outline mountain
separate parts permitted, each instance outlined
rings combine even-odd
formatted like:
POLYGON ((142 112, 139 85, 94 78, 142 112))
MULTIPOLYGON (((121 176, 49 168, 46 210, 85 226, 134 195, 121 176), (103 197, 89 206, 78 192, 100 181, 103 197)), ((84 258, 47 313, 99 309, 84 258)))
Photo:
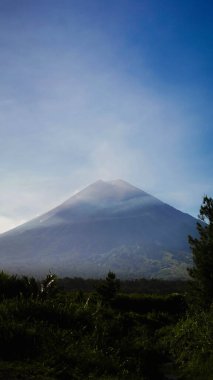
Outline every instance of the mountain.
POLYGON ((59 206, 37 218, 0 236, 0 261, 1 269, 18 273, 45 274, 50 270, 62 276, 70 276, 99 277, 106 274, 110 270, 114 271, 121 277, 129 277, 134 278, 143 276, 160 277, 183 277, 186 273, 186 266, 190 265, 191 256, 189 250, 187 239, 188 234, 196 235, 196 219, 164 203, 158 199, 122 180, 106 181, 99 180, 73 196, 59 206))

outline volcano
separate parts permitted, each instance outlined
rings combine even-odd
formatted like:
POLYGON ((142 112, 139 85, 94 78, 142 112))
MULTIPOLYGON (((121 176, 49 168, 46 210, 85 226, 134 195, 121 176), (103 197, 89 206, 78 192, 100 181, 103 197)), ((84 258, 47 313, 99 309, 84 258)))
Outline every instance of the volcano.
POLYGON ((187 236, 196 234, 196 219, 176 209, 143 191, 122 180, 105 181, 99 180, 76 194, 59 206, 44 214, 0 236, 0 261, 1 269, 14 273, 42 275, 50 271, 62 276, 103 277, 110 269, 122 278, 156 277, 170 278, 185 277, 186 273, 186 266, 190 265, 191 256, 188 245, 187 236))

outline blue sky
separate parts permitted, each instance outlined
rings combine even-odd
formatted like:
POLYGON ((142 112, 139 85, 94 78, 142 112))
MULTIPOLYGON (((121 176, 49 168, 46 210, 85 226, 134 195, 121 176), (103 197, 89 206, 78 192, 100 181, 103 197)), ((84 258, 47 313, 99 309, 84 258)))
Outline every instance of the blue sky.
POLYGON ((183 211, 197 215, 204 193, 213 197, 213 122, 213 75, 212 71, 213 53, 213 5, 211 1, 167 0, 75 0, 0 0, 0 172, 1 176, 0 197, 0 233, 47 211, 90 183, 100 178, 107 180, 121 178, 183 211))

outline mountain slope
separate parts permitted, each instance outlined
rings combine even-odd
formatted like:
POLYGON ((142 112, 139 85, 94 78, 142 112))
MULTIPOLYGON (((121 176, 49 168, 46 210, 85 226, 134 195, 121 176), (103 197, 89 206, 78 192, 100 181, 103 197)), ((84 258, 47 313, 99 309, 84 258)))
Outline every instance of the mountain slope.
POLYGON ((73 196, 61 205, 47 213, 5 234, 0 237, 0 258, 2 269, 19 272, 43 273, 51 270, 62 275, 99 276, 104 274, 110 269, 116 271, 120 276, 135 277, 144 275, 153 276, 165 275, 170 276, 176 276, 190 261, 187 234, 195 234, 196 219, 181 212, 122 180, 106 182, 99 180, 73 196))

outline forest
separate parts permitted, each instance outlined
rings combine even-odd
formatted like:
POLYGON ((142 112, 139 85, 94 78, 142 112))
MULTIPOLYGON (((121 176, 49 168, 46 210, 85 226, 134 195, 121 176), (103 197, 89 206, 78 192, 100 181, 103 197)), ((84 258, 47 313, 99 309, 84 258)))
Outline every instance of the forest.
POLYGON ((192 251, 193 265, 189 271, 190 279, 187 283, 179 281, 173 282, 140 279, 132 281, 121 281, 110 271, 104 280, 60 279, 50 272, 42 281, 32 277, 12 275, 4 272, 0 272, 0 379, 19 380, 73 380, 86 379, 99 380, 213 380, 213 202, 211 198, 205 197, 200 210, 201 222, 197 224, 199 238, 189 237, 189 243, 192 251))

